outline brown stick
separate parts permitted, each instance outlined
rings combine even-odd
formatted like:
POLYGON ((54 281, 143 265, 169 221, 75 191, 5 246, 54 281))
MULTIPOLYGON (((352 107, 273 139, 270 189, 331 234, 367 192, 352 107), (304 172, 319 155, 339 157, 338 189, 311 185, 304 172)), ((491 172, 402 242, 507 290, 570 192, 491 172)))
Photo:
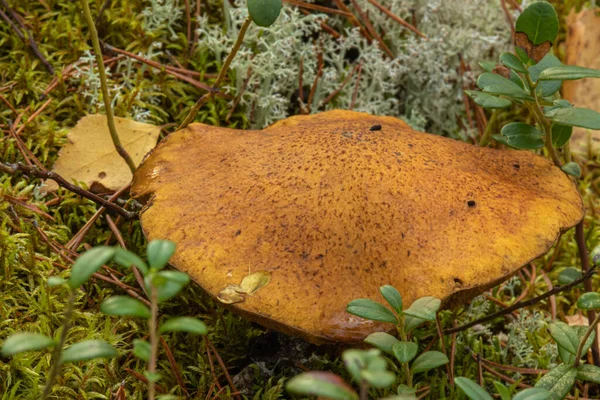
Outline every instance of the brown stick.
POLYGON ((317 54, 318 61, 317 70, 313 84, 309 93, 306 106, 309 114, 312 107, 312 103, 314 95, 316 92, 316 88, 319 80, 322 74, 324 63, 323 55, 322 51, 322 47, 319 47, 319 51, 317 54))
POLYGON ((412 25, 408 23, 377 2, 376 0, 367 0, 374 6, 391 18, 403 26, 415 33, 423 38, 428 39, 425 35, 412 25))
POLYGON ((351 0, 353 6, 360 17, 370 35, 376 39, 379 43, 380 48, 392 59, 394 58, 393 54, 389 48, 385 43, 382 38, 377 32, 370 22, 370 21, 365 12, 361 8, 355 0, 351 0))
POLYGON ((319 11, 325 13, 334 14, 349 17, 353 15, 345 11, 339 10, 338 9, 321 6, 297 0, 282 0, 285 2, 298 7, 319 11))
POLYGON ((68 190, 88 199, 117 213, 122 216, 127 220, 135 218, 137 214, 134 212, 127 211, 117 205, 110 202, 104 199, 103 198, 72 184, 62 177, 54 172, 39 169, 32 166, 28 166, 18 163, 10 165, 1 163, 0 166, 0 171, 7 173, 11 175, 15 175, 19 172, 42 179, 50 179, 55 181, 60 186, 68 190))
POLYGON ((444 331, 445 334, 449 334, 465 330, 475 325, 489 321, 517 310, 537 303, 557 293, 559 293, 572 288, 583 282, 587 281, 594 275, 596 266, 592 266, 583 276, 568 284, 556 287, 549 291, 529 300, 516 303, 504 309, 460 326, 451 328, 444 331))
POLYGON ((330 101, 345 87, 359 67, 359 64, 357 64, 348 75, 344 80, 340 86, 329 95, 321 102, 320 107, 324 106, 330 101))

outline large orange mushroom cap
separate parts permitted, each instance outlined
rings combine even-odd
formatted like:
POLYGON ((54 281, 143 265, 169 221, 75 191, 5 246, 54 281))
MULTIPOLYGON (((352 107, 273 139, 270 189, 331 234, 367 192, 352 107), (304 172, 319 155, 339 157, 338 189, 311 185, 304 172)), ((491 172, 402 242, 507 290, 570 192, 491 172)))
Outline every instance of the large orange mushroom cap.
POLYGON ((331 111, 315 115, 291 117, 260 131, 244 131, 194 124, 167 137, 135 172, 133 190, 136 196, 149 200, 140 218, 147 239, 170 239, 178 244, 172 265, 186 272, 208 292, 259 323, 302 336, 314 342, 330 341, 357 342, 382 326, 348 314, 345 309, 350 300, 367 297, 379 300, 378 288, 386 283, 394 286, 402 293, 406 307, 420 296, 436 296, 446 304, 467 300, 510 276, 527 263, 547 251, 561 233, 581 220, 585 210, 574 182, 548 160, 531 152, 483 148, 412 130, 401 120, 348 111, 331 111))

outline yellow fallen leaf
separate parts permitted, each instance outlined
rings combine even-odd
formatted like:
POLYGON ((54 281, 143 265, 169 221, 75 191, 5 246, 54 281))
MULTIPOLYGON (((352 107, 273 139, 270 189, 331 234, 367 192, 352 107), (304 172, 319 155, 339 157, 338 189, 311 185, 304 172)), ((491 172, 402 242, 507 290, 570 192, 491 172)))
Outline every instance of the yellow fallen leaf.
POLYGON ((260 271, 248 275, 243 278, 240 285, 244 292, 250 295, 252 294, 269 283, 271 279, 271 274, 266 271, 260 271))
MULTIPOLYGON (((128 184, 132 180, 132 175, 126 163, 115 149, 108 129, 106 115, 96 115, 84 116, 68 134, 69 143, 62 148, 52 170, 71 182, 73 180, 85 182, 94 191, 114 191, 128 184)), ((140 164, 143 158, 156 144, 160 131, 160 127, 123 118, 115 117, 115 125, 122 144, 136 165, 140 164)), ((50 191, 56 190, 59 186, 53 181, 47 180, 45 190, 50 191)))

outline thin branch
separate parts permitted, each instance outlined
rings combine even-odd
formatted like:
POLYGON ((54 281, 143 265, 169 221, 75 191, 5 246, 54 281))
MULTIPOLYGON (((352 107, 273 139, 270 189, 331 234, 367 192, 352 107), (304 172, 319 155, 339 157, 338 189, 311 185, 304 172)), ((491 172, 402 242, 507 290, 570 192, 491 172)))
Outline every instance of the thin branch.
POLYGON ((7 164, 0 163, 0 171, 13 175, 19 172, 42 179, 50 179, 56 182, 60 186, 66 189, 90 200, 108 209, 117 213, 122 216, 127 220, 132 219, 136 217, 136 213, 127 211, 115 204, 95 194, 74 185, 61 176, 53 172, 39 169, 33 166, 29 166, 18 163, 9 165, 7 164))
POLYGON ((571 289, 579 284, 588 280, 594 275, 596 266, 593 266, 581 277, 568 284, 556 287, 549 291, 544 293, 541 295, 526 301, 518 302, 504 309, 481 318, 475 320, 457 327, 444 330, 444 334, 449 334, 462 331, 479 324, 484 323, 522 308, 536 304, 536 303, 558 293, 571 289))
POLYGON ((108 88, 106 73, 98 36, 91 13, 88 2, 87 0, 80 0, 81 5, 86 19, 89 26, 90 33, 97 63, 100 80, 107 119, 107 123, 114 146, 118 154, 124 159, 132 173, 134 173, 136 169, 135 164, 121 143, 116 129, 109 91, 108 88))
POLYGON ((429 39, 415 27, 402 19, 380 4, 375 0, 368 0, 369 2, 389 17, 408 29, 425 39, 429 39))
POLYGON ((192 107, 190 111, 178 129, 178 131, 188 126, 194 119, 198 111, 207 101, 211 99, 213 95, 217 93, 218 89, 225 77, 228 71, 230 65, 242 44, 247 30, 252 22, 251 17, 247 17, 242 26, 235 43, 224 63, 215 82, 212 87, 212 90, 201 97, 192 107))

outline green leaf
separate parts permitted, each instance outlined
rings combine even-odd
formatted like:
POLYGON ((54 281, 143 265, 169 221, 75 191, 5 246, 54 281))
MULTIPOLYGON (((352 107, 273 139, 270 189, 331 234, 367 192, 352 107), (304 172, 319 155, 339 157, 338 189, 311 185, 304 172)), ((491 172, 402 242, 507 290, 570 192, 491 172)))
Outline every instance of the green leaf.
POLYGON ((161 334, 163 333, 176 331, 179 332, 187 332, 202 335, 206 335, 208 332, 206 325, 201 321, 197 319, 189 317, 176 317, 170 319, 160 326, 159 330, 161 334))
POLYGON ((478 105, 484 108, 489 109, 500 109, 508 107, 513 103, 510 100, 498 97, 494 95, 480 91, 465 90, 465 93, 478 105))
POLYGON ((493 381, 493 383, 497 393, 500 395, 501 400, 510 400, 512 399, 511 392, 503 383, 497 381, 493 381))
POLYGON ((116 247, 115 252, 113 260, 118 264, 124 267, 129 268, 133 266, 137 267, 141 271, 143 275, 147 275, 149 269, 146 263, 139 257, 135 254, 121 247, 116 247))
POLYGON ((501 135, 493 135, 494 139, 499 142, 518 149, 538 149, 544 147, 543 133, 532 126, 521 122, 515 122, 504 125, 501 131, 501 135))
POLYGON ((585 78, 600 78, 600 70, 593 69, 570 65, 560 65, 562 66, 552 67, 544 70, 540 75, 538 79, 541 80, 575 80, 585 78))
POLYGON ((585 310, 597 309, 600 308, 600 293, 594 292, 587 292, 580 296, 577 302, 578 308, 585 310))
POLYGON ((72 362, 85 361, 98 358, 108 358, 117 356, 117 352, 114 347, 104 341, 98 340, 86 340, 74 344, 62 352, 61 363, 72 362))
POLYGON ((149 263, 151 268, 156 269, 160 269, 164 268, 175 251, 176 247, 175 243, 171 241, 167 240, 153 240, 148 244, 147 251, 147 255, 149 263))
POLYGON ((133 344, 133 354, 137 357, 144 361, 148 362, 150 360, 151 354, 151 346, 147 341, 139 339, 134 339, 133 344))
POLYGON ((150 293, 152 283, 156 287, 158 294, 158 301, 163 302, 175 297, 182 289, 186 285, 180 282, 189 282, 189 278, 186 274, 175 271, 161 271, 158 273, 151 273, 144 279, 147 292, 150 293), (183 279, 183 275, 185 275, 186 279, 183 279), (177 273, 176 275, 170 273, 177 273))
MULTIPOLYGON (((550 52, 544 56, 544 58, 534 65, 529 68, 530 77, 534 83, 538 81, 540 74, 546 69, 554 67, 561 66, 562 64, 558 58, 552 54, 550 52)), ((558 91, 562 85, 562 81, 558 80, 547 80, 539 82, 537 89, 542 97, 547 97, 552 95, 558 91)))
POLYGON ((578 178, 581 176, 581 169, 579 165, 575 162, 569 162, 561 167, 562 170, 567 174, 575 177, 578 178))
MULTIPOLYGON (((582 277, 583 276, 581 270, 577 268, 570 267, 565 269, 559 274, 558 281, 560 285, 565 285, 570 283, 582 277)), ((582 287, 582 284, 581 284, 576 287, 582 287)))
POLYGON ((577 370, 577 379, 580 380, 592 382, 600 385, 600 367, 593 365, 588 364, 584 364, 579 366, 577 370))
POLYGON ((558 400, 564 398, 569 393, 575 382, 577 374, 577 370, 573 366, 562 364, 551 370, 538 381, 535 386, 537 388, 541 388, 546 389, 553 393, 553 397, 549 398, 558 400))
POLYGON ((393 312, 383 305, 372 300, 368 299, 355 299, 349 303, 346 310, 349 313, 369 320, 385 322, 396 324, 397 323, 397 319, 393 312))
POLYGON ((276 21, 280 13, 282 6, 282 0, 247 0, 248 11, 253 21, 259 26, 264 27, 268 27, 276 21))
MULTIPOLYGON (((440 300, 436 298, 428 296, 415 300, 411 306, 412 309, 413 305, 416 308, 427 308, 431 309, 434 313, 438 311, 441 304, 440 300)), ((404 320, 404 332, 408 333, 418 326, 427 321, 427 320, 417 317, 413 317, 409 315, 405 315, 404 320)))
POLYGON ((555 148, 561 148, 567 144, 571 136, 573 130, 572 126, 568 126, 557 124, 552 124, 552 138, 553 144, 555 148))
POLYGON ((532 4, 525 8, 516 20, 515 27, 516 32, 521 32, 525 33, 534 46, 548 41, 554 43, 558 34, 559 22, 556 12, 551 4, 545 1, 541 1, 532 4))
MULTIPOLYGON (((574 328, 562 322, 558 321, 549 325, 549 330, 550 334, 557 344, 562 347, 571 354, 574 355, 577 353, 577 348, 579 344, 579 339, 576 332, 574 328)), ((563 360, 565 362, 567 361, 563 360)))
POLYGON ((396 379, 395 374, 389 371, 378 371, 362 370, 360 376, 372 386, 376 388, 384 388, 388 387, 394 383, 396 379))
POLYGON ((125 316, 138 317, 148 319, 151 317, 150 309, 140 301, 128 296, 112 296, 102 302, 99 309, 104 313, 110 315, 125 316))
POLYGON ((296 394, 311 396, 317 396, 340 400, 357 400, 358 396, 354 390, 341 378, 333 373, 320 371, 311 371, 295 376, 288 381, 285 386, 287 391, 296 394))
POLYGON ((480 61, 478 63, 484 71, 491 73, 496 66, 496 65, 494 62, 490 61, 480 61))
POLYGON ((456 377, 454 380, 455 384, 466 394, 469 399, 474 400, 493 400, 493 398, 479 385, 473 381, 467 378, 463 377, 456 377))
POLYGON ((519 58, 513 54, 508 52, 501 53, 500 59, 501 63, 515 71, 523 73, 528 73, 528 71, 519 58))
POLYGON ((62 286, 63 285, 67 282, 66 280, 60 277, 56 276, 49 276, 47 280, 47 285, 50 287, 62 286))
POLYGON ((417 357, 411 366, 411 370, 413 374, 427 371, 445 364, 449 362, 449 360, 446 355, 440 352, 436 351, 429 351, 423 353, 417 357))
POLYGON ((394 355, 399 362, 404 363, 410 362, 417 354, 418 350, 418 346, 415 342, 399 341, 393 345, 392 349, 394 355))
POLYGON ((20 332, 11 335, 5 340, 2 346, 1 353, 3 357, 8 357, 19 353, 39 350, 55 346, 54 340, 49 337, 39 333, 25 332, 20 332))
POLYGON ((541 388, 528 388, 521 391, 516 394, 513 398, 513 400, 545 400, 549 399, 553 396, 552 392, 548 391, 547 389, 541 388))
POLYGON ((600 113, 589 109, 583 108, 572 107, 570 108, 561 108, 549 110, 545 110, 544 114, 554 122, 559 124, 573 126, 577 126, 594 130, 600 130, 600 113))
POLYGON ((383 332, 376 332, 371 334, 364 339, 365 342, 388 354, 392 355, 394 354, 392 348, 394 344, 400 342, 395 337, 387 333, 383 332))
POLYGON ((385 370, 386 362, 381 356, 381 352, 377 349, 363 350, 350 349, 342 352, 342 359, 349 373, 358 383, 362 380, 361 371, 366 369, 370 363, 373 368, 373 360, 380 359, 383 363, 383 370, 385 370))
POLYGON ((427 321, 434 321, 436 317, 436 314, 439 309, 441 305, 441 301, 434 297, 425 297, 419 299, 412 303, 410 307, 402 313, 409 316, 427 321))
POLYGON ((485 72, 478 77, 477 86, 485 92, 494 94, 503 95, 517 99, 524 100, 535 100, 531 96, 518 85, 510 80, 497 74, 485 72))
POLYGON ((171 270, 167 270, 169 271, 160 271, 157 275, 158 277, 177 283, 181 285, 186 285, 190 282, 190 278, 189 275, 183 272, 179 271, 171 270))
POLYGON ((401 313, 403 305, 402 298, 400 294, 396 288, 390 285, 385 285, 380 287, 380 291, 382 295, 388 303, 397 313, 401 313))
POLYGON ((72 267, 70 278, 68 282, 69 286, 73 289, 77 288, 87 281, 100 267, 106 263, 113 257, 115 250, 114 248, 105 246, 98 246, 87 251, 79 256, 72 267))

